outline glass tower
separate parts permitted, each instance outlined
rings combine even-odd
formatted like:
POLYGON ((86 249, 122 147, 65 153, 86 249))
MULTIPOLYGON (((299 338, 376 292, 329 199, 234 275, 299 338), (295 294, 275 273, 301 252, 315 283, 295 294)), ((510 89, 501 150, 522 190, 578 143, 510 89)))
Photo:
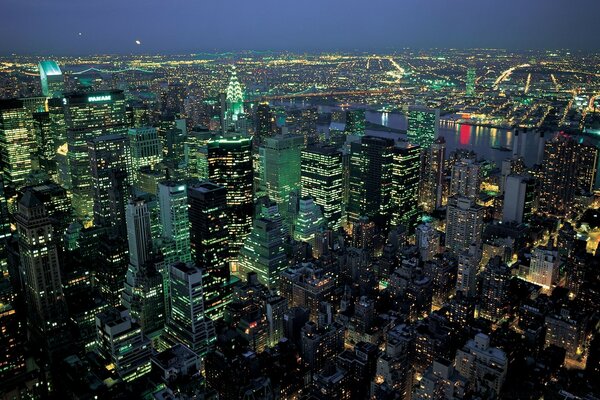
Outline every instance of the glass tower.
POLYGON ((419 106, 410 106, 408 112, 408 127, 407 131, 408 139, 411 143, 417 144, 423 148, 428 148, 437 139, 438 135, 439 116, 440 112, 439 109, 431 109, 419 106))

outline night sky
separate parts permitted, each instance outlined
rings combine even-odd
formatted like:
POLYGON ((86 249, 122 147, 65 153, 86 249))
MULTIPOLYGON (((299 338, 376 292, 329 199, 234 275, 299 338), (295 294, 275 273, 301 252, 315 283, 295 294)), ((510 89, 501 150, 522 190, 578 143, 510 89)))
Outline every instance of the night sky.
POLYGON ((471 48, 476 47, 523 49, 549 49, 562 48, 596 50, 600 47, 597 32, 600 15, 600 0, 296 0, 5 0, 0 0, 0 54, 49 54, 64 55, 98 53, 174 53, 211 51, 266 50, 313 51, 344 50, 363 50, 378 51, 408 47, 418 48, 445 47, 471 48))

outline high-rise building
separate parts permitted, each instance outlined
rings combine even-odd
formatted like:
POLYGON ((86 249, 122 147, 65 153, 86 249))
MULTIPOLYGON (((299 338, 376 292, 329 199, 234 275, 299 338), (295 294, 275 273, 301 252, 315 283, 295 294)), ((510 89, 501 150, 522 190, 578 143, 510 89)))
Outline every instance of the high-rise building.
POLYGON ((56 236, 46 208, 41 200, 37 198, 33 190, 27 190, 19 200, 15 217, 19 236, 19 248, 21 264, 24 271, 25 283, 24 281, 26 303, 28 307, 28 326, 33 335, 41 342, 47 344, 50 349, 63 345, 61 342, 64 337, 61 333, 65 330, 68 316, 61 280, 59 260, 56 236))
POLYGON ((191 247, 194 261, 203 271, 204 275, 203 279, 205 312, 209 318, 215 320, 223 317, 224 309, 231 300, 232 292, 232 286, 238 279, 231 277, 229 263, 229 250, 228 246, 229 234, 227 223, 227 196, 225 188, 214 184, 208 181, 192 185, 188 189, 191 247))
POLYGON ((419 202, 422 208, 427 212, 431 212, 442 206, 444 186, 444 166, 446 145, 444 137, 438 137, 428 149, 423 149, 421 159, 421 174, 419 192, 419 202))
POLYGON ((420 171, 420 164, 421 148, 406 142, 400 142, 395 147, 393 156, 392 179, 393 183, 392 188, 393 217, 391 222, 395 225, 404 225, 411 232, 416 228, 419 213, 418 204, 418 194, 420 171))
POLYGON ((467 69, 466 80, 466 88, 465 92, 466 96, 471 97, 475 95, 476 76, 476 72, 475 68, 469 68, 467 69))
POLYGON ((500 320, 505 316, 508 310, 509 294, 508 290, 511 276, 510 269, 502 260, 499 256, 494 256, 488 263, 480 274, 481 284, 481 290, 480 294, 481 298, 479 312, 479 316, 494 322, 500 320))
POLYGON ((460 349, 456 352, 455 363, 456 370, 463 376, 467 378, 477 392, 482 393, 487 393, 491 392, 498 396, 506 378, 509 360, 505 352, 501 349, 490 346, 490 338, 483 333, 478 333, 475 337, 467 342, 464 347, 460 349))
POLYGON ((394 150, 394 140, 370 136, 363 136, 360 141, 352 143, 349 163, 349 196, 347 210, 348 223, 355 223, 363 216, 373 216, 379 214, 389 214, 392 209, 394 150))
POLYGON ((158 197, 160 208, 160 218, 162 230, 162 236, 171 248, 174 255, 174 259, 170 259, 165 254, 165 261, 169 264, 175 261, 187 262, 191 261, 190 233, 188 209, 187 186, 186 182, 176 181, 161 181, 158 186, 158 197))
POLYGON ((411 143, 419 145, 424 149, 429 147, 438 137, 438 133, 439 117, 440 113, 439 109, 431 109, 419 106, 410 106, 408 110, 408 127, 407 131, 408 139, 411 143))
POLYGON ((88 148, 91 176, 91 182, 94 192, 94 224, 108 228, 115 234, 124 237, 126 233, 125 220, 125 205, 131 189, 131 156, 129 144, 127 137, 117 134, 96 137, 88 141, 88 148))
POLYGON ((431 224, 422 224, 417 226, 415 230, 416 244, 419 250, 422 262, 431 261, 440 251, 440 234, 431 224))
POLYGON ((36 158, 39 165, 39 169, 51 176, 55 181, 60 182, 59 173, 59 165, 57 152, 66 142, 65 124, 62 99, 57 98, 50 98, 47 103, 47 111, 32 113, 33 121, 36 152, 36 158))
POLYGON ((478 197, 481 180, 481 165, 472 158, 462 158, 456 162, 452 168, 449 196, 457 196, 466 197, 475 201, 478 197))
POLYGON ((324 220, 322 216, 321 210, 314 202, 312 198, 308 197, 299 198, 299 206, 297 215, 295 219, 293 234, 295 240, 308 243, 310 244, 314 252, 318 236, 322 229, 324 224, 324 220))
POLYGON ((30 118, 29 112, 25 109, 22 101, 17 99, 11 99, 7 100, 0 100, 0 166, 6 192, 7 198, 11 198, 20 187, 24 186, 27 177, 34 168, 33 159, 35 152, 35 141, 33 137, 33 127, 30 118))
POLYGON ((533 204, 535 197, 535 186, 533 180, 525 176, 511 174, 506 177, 504 189, 504 195, 502 221, 507 222, 527 223, 531 220, 533 204))
POLYGON ((580 192, 589 192, 594 183, 597 170, 598 149, 594 146, 583 143, 579 143, 574 139, 561 133, 545 143, 541 175, 539 185, 538 210, 546 214, 558 216, 564 216, 573 212, 574 196, 580 192))
POLYGON ((227 191, 228 219, 230 260, 235 270, 237 255, 252 227, 252 218, 254 209, 253 190, 252 147, 250 137, 237 134, 214 138, 208 144, 209 181, 224 187, 227 191))
POLYGON ((327 223, 329 229, 336 230, 341 227, 342 219, 343 197, 343 179, 342 154, 335 147, 329 146, 312 146, 303 150, 301 154, 301 176, 302 196, 311 197, 316 205, 321 207, 323 215, 327 223))
POLYGON ((557 284, 559 276, 560 259, 556 250, 537 247, 533 249, 531 257, 529 271, 527 279, 529 281, 548 288, 552 287, 557 284))
POLYGON ((97 332, 97 351, 102 358, 108 370, 114 371, 123 381, 132 381, 150 372, 151 368, 151 344, 149 340, 144 334, 139 324, 133 322, 126 308, 122 307, 109 309, 97 315, 95 320, 97 332))
POLYGON ((304 141, 302 137, 297 135, 277 135, 277 136, 266 138, 259 150, 262 166, 262 183, 269 198, 277 203, 280 207, 282 214, 287 215, 287 205, 289 201, 289 196, 291 192, 300 188, 301 151, 304 146, 304 141))
POLYGON ((275 118, 268 103, 266 102, 262 102, 258 104, 256 111, 256 135, 261 143, 265 138, 272 136, 275 130, 275 118))
POLYGON ((245 278, 249 272, 253 272, 257 274, 259 282, 271 289, 277 289, 280 275, 287 266, 287 257, 284 247, 284 243, 286 236, 286 229, 276 203, 272 202, 261 205, 261 214, 254 220, 252 230, 248 236, 240 252, 239 260, 240 276, 245 278))
POLYGON ((243 104, 244 100, 244 93, 237 76, 237 72, 235 66, 233 66, 231 72, 229 83, 227 87, 226 98, 226 125, 225 130, 228 131, 231 126, 235 127, 237 122, 244 113, 244 108, 243 104))
POLYGON ((479 247, 482 239, 485 208, 476 204, 473 200, 463 197, 453 197, 448 200, 446 219, 446 248, 456 254, 459 254, 467 249, 473 244, 479 247))
POLYGON ((61 71, 56 61, 49 60, 46 60, 39 62, 38 66, 40 74, 41 86, 43 95, 47 97, 62 97, 64 90, 64 79, 61 71))
POLYGON ((198 355, 204 356, 211 347, 216 339, 213 321, 205 315, 202 270, 190 263, 183 263, 179 262, 169 266, 170 310, 165 329, 166 335, 175 342, 183 343, 198 355))
POLYGON ((154 169, 158 163, 162 162, 162 149, 160 140, 156 128, 152 127, 141 127, 137 128, 129 128, 128 133, 129 141, 131 149, 132 167, 132 180, 137 182, 137 176, 139 169, 146 166, 154 169))
POLYGON ((80 220, 91 220, 93 209, 93 198, 94 192, 89 165, 87 142, 99 136, 115 134, 127 134, 127 123, 125 109, 125 99, 123 91, 119 90, 98 92, 77 92, 65 94, 64 105, 67 134, 67 143, 68 147, 67 156, 70 173, 70 189, 72 193, 74 213, 80 220))
POLYGON ((345 132, 350 135, 363 136, 365 135, 365 127, 366 123, 365 110, 363 109, 359 109, 355 110, 350 110, 346 112, 346 123, 345 132))

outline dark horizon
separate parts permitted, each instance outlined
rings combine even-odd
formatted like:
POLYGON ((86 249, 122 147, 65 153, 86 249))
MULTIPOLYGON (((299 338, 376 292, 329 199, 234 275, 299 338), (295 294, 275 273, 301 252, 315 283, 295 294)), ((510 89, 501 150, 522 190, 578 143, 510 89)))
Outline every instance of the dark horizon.
POLYGON ((0 42, 0 54, 57 54, 64 55, 161 53, 166 54, 196 53, 202 51, 242 51, 246 49, 299 52, 372 51, 410 47, 418 49, 441 48, 488 48, 516 50, 545 50, 566 49, 593 52, 600 50, 597 40, 590 33, 590 27, 595 25, 600 6, 597 0, 577 0, 566 14, 563 1, 533 0, 528 1, 508 0, 501 2, 469 0, 450 2, 443 0, 394 2, 377 1, 366 3, 358 0, 321 2, 314 0, 292 3, 269 0, 246 2, 235 0, 224 3, 191 2, 186 0, 174 0, 166 6, 157 0, 95 3, 74 3, 68 0, 56 0, 52 2, 26 2, 14 0, 4 0, 4 11, 0 17, 0 35, 11 40, 0 42))

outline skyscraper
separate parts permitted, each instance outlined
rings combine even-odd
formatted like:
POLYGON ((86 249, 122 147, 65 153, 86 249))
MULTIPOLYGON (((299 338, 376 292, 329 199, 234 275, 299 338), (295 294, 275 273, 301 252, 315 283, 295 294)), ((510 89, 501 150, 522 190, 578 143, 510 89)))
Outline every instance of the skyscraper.
POLYGON ((158 195, 160 210, 160 218, 162 229, 162 236, 168 243, 174 258, 169 259, 169 255, 165 254, 165 261, 169 264, 175 261, 187 262, 191 261, 190 234, 187 193, 187 183, 179 181, 161 181, 158 186, 158 195))
POLYGON ((277 136, 266 138, 259 150, 261 159, 263 176, 262 183, 265 187, 266 193, 270 199, 276 202, 280 207, 282 214, 286 214, 289 195, 291 192, 300 188, 301 151, 304 146, 304 141, 302 136, 294 135, 277 135, 277 136))
POLYGON ((545 248, 535 247, 532 252, 528 276, 527 275, 527 280, 534 283, 549 288, 557 284, 559 276, 560 259, 558 258, 558 251, 545 248))
POLYGON ((192 185, 188 189, 191 246, 194 261, 204 272, 203 281, 205 309, 206 314, 212 319, 222 318, 224 309, 231 300, 232 290, 232 284, 238 280, 231 277, 229 263, 229 250, 228 246, 229 234, 227 223, 227 197, 225 188, 214 184, 208 181, 192 185))
POLYGON ((94 192, 94 225, 110 228, 112 233, 124 237, 126 233, 125 220, 125 205, 131 189, 131 156, 129 144, 127 137, 117 134, 96 137, 88 141, 88 150, 91 174, 91 182, 94 192))
POLYGON ((216 339, 213 321, 205 315, 203 290, 202 271, 191 263, 187 264, 179 262, 169 266, 170 309, 165 330, 166 334, 175 342, 183 343, 198 355, 204 356, 211 347, 216 339))
POLYGON ((321 207, 323 215, 329 228, 333 230, 337 230, 341 227, 342 219, 343 195, 343 181, 342 154, 334 146, 312 146, 303 150, 301 154, 301 175, 302 197, 312 197, 315 204, 321 207))
POLYGON ((427 149, 422 149, 421 168, 421 173, 419 193, 419 202, 422 208, 427 212, 431 212, 442 206, 444 186, 444 166, 446 145, 444 137, 440 137, 427 149))
POLYGON ((266 102, 262 102, 258 104, 256 112, 256 135, 261 143, 265 138, 272 136, 274 132, 275 118, 268 103, 266 102))
POLYGON ((91 220, 93 208, 93 189, 89 165, 87 142, 99 136, 114 134, 125 134, 127 130, 125 108, 125 98, 122 90, 112 90, 110 91, 83 93, 84 92, 65 93, 64 105, 67 133, 68 150, 67 155, 70 171, 71 185, 70 189, 73 197, 73 206, 76 216, 82 220, 91 220))
POLYGON ((459 196, 466 197, 475 201, 478 197, 481 180, 481 165, 472 158, 462 158, 456 162, 452 168, 452 171, 450 187, 450 196, 459 196))
POLYGON ((139 128, 130 128, 128 131, 128 135, 131 149, 132 167, 132 181, 136 182, 139 168, 149 166, 152 170, 162 159, 162 152, 161 143, 156 128, 152 127, 141 127, 139 128))
POLYGON ((235 66, 232 66, 230 79, 227 87, 226 98, 227 109, 226 112, 226 131, 231 130, 228 128, 232 127, 235 129, 236 125, 244 113, 244 108, 243 104, 244 98, 244 94, 240 83, 237 76, 237 72, 235 66))
POLYGON ((473 244, 480 246, 483 230, 483 220, 485 212, 484 207, 476 204, 473 200, 463 197, 453 197, 448 200, 446 219, 446 247, 457 255, 466 250, 473 244))
POLYGON ((549 215, 562 216, 568 215, 573 211, 574 199, 575 195, 582 191, 589 191, 595 180, 597 169, 598 150, 595 146, 577 142, 572 138, 561 133, 557 133, 551 140, 547 141, 544 147, 544 154, 539 189, 538 207, 541 212, 549 215))
POLYGON ((504 222, 510 222, 525 223, 529 222, 531 218, 535 192, 535 185, 533 180, 527 177, 520 175, 511 175, 507 175, 505 185, 502 220, 504 222))
POLYGON ((358 109, 356 110, 350 110, 346 112, 346 123, 345 132, 350 135, 363 136, 365 135, 365 124, 366 126, 365 109, 358 109))
POLYGON ((511 276, 510 269, 502 260, 499 256, 494 256, 488 263, 480 274, 481 284, 481 290, 480 294, 481 298, 480 304, 479 315, 484 318, 489 320, 495 322, 503 318, 508 310, 508 295, 509 283, 511 276))
POLYGON ((352 142, 351 147, 349 173, 349 196, 347 210, 348 223, 356 223, 362 215, 371 217, 378 214, 390 214, 392 207, 394 150, 395 146, 393 139, 389 139, 371 136, 363 136, 359 142, 352 142))
POLYGON ((50 349, 61 345, 62 333, 65 329, 68 316, 61 280, 57 244, 55 234, 45 206, 36 196, 33 190, 27 190, 19 201, 16 216, 17 228, 19 235, 19 246, 21 265, 25 273, 25 295, 28 308, 28 322, 29 328, 38 341, 47 344, 50 349))
POLYGON ((12 197, 18 189, 24 185, 27 176, 33 169, 33 156, 35 153, 35 142, 33 136, 33 127, 30 118, 29 112, 25 109, 21 100, 13 99, 8 100, 0 100, 0 166, 6 192, 8 198, 12 197))
POLYGON ((439 116, 440 112, 439 109, 431 109, 419 106, 410 106, 408 110, 408 128, 407 133, 409 141, 420 146, 424 149, 429 147, 438 137, 439 116))
POLYGON ((412 232, 417 225, 419 212, 418 205, 418 194, 420 171, 420 167, 421 147, 405 142, 399 142, 394 149, 392 175, 393 187, 392 191, 393 215, 392 223, 395 225, 404 225, 412 232))
POLYGON ((235 265, 238 253, 252 226, 252 218, 254 209, 253 190, 253 175, 251 141, 251 137, 235 134, 213 138, 208 144, 209 181, 224 187, 227 191, 228 219, 230 260, 235 265))
POLYGON ((271 203, 261 205, 261 215, 254 219, 252 231, 247 238, 240 252, 239 261, 240 274, 244 279, 249 272, 254 272, 258 275, 259 282, 271 289, 276 289, 279 281, 279 275, 287 267, 287 258, 284 247, 283 247, 286 235, 286 230, 281 216, 276 203, 270 202, 271 203))
POLYGON ((43 95, 47 97, 62 97, 64 90, 64 79, 61 71, 57 63, 51 60, 46 60, 39 62, 38 66, 40 74, 41 86, 43 95))

